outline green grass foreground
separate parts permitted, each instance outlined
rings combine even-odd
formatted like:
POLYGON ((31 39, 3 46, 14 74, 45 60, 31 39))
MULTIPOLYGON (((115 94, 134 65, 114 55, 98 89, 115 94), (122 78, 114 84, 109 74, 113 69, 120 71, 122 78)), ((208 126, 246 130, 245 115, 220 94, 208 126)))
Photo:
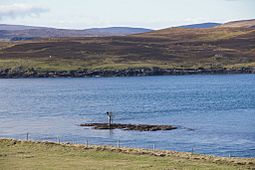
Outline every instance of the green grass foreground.
POLYGON ((162 169, 218 169, 227 169, 231 170, 240 169, 251 169, 255 168, 255 158, 225 158, 209 156, 187 153, 183 153, 171 151, 156 151, 139 149, 123 148, 118 148, 107 146, 91 146, 68 144, 61 144, 45 142, 20 141, 9 139, 0 139, 0 170, 25 169, 25 170, 34 169, 38 170, 43 169, 100 169, 136 169, 134 170, 143 169, 149 170, 153 169, 157 170, 162 169))

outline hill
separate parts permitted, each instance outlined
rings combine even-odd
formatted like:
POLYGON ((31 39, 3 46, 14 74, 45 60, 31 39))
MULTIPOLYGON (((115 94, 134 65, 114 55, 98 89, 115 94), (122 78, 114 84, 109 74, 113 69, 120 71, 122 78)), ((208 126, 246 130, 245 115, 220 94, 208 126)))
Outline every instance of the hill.
POLYGON ((143 28, 138 28, 122 27, 111 27, 107 28, 95 28, 83 30, 91 34, 98 34, 100 33, 114 36, 115 35, 123 36, 128 35, 144 33, 153 31, 152 30, 143 28))
POLYGON ((211 28, 222 25, 219 23, 202 23, 200 24, 195 24, 189 25, 179 26, 176 28, 211 28))
POLYGON ((235 21, 226 23, 218 27, 234 27, 249 28, 255 28, 255 19, 251 19, 253 20, 247 20, 235 21))
POLYGON ((0 27, 0 39, 20 40, 24 40, 34 38, 50 38, 71 37, 95 37, 116 36, 124 36, 134 34, 143 33, 152 31, 153 30, 141 28, 119 27, 101 28, 97 28, 81 30, 60 29, 43 27, 21 26, 23 25, 7 25, 1 24, 0 27))
POLYGON ((0 30, 11 31, 18 31, 22 30, 37 29, 41 29, 46 27, 36 27, 32 26, 18 25, 1 24, 0 25, 0 30))
POLYGON ((216 27, 203 29, 173 28, 165 29, 146 33, 127 36, 111 37, 69 38, 57 38, 11 42, 4 42, 0 43, 0 65, 2 77, 43 77, 51 76, 55 77, 62 76, 80 77, 89 76, 120 76, 143 75, 185 74, 206 73, 255 73, 255 30, 251 28, 229 27, 216 27))

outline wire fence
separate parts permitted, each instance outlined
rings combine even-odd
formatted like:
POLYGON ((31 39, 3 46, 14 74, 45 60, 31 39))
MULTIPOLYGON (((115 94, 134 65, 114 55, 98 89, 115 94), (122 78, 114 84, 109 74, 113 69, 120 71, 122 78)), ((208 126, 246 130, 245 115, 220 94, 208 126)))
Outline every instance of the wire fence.
MULTIPOLYGON (((33 141, 48 142, 52 142, 62 144, 81 144, 86 146, 87 147, 91 146, 89 145, 108 146, 120 148, 136 148, 154 150, 160 150, 160 147, 157 148, 157 143, 155 142, 154 144, 153 142, 142 145, 144 146, 131 145, 126 141, 118 139, 116 139, 104 141, 101 143, 97 141, 98 142, 92 142, 94 141, 90 138, 78 139, 77 140, 72 138, 72 139, 61 138, 61 136, 55 136, 45 135, 43 138, 41 134, 40 137, 35 134, 27 132, 27 133, 20 134, 14 137, 15 139, 24 141, 33 141)), ((195 152, 195 148, 193 147, 187 152, 191 152, 193 155, 195 152)), ((230 154, 229 157, 231 157, 230 154)))
MULTIPOLYGON (((50 142, 68 144, 83 144, 87 146, 92 145, 96 145, 113 146, 118 148, 123 147, 130 147, 127 145, 125 145, 125 141, 119 140, 121 139, 115 140, 106 140, 108 141, 103 143, 105 144, 101 144, 97 142, 93 142, 93 140, 88 139, 90 138, 86 138, 83 140, 79 139, 79 140, 72 139, 72 140, 65 139, 60 137, 61 136, 57 136, 49 137, 47 134, 47 136, 43 138, 44 137, 36 138, 38 137, 33 137, 33 134, 31 133, 27 133, 23 134, 20 134, 16 139, 20 140, 33 141, 39 141, 46 142, 44 141, 50 142)), ((148 145, 144 147, 139 147, 137 148, 151 149, 156 150, 156 143, 155 143, 148 145)))
MULTIPOLYGON (((52 142, 62 144, 81 144, 87 147, 94 145, 97 146, 109 146, 119 148, 134 148, 141 149, 156 150, 174 150, 176 149, 170 147, 170 148, 165 149, 165 147, 162 149, 162 145, 157 141, 158 142, 149 142, 141 144, 133 143, 129 141, 118 139, 104 139, 100 140, 97 138, 89 137, 85 137, 81 139, 81 137, 77 138, 68 137, 68 138, 63 136, 63 137, 55 135, 51 135, 47 134, 43 135, 43 134, 38 135, 34 133, 32 133, 26 132, 28 133, 24 133, 13 136, 0 136, 2 138, 13 138, 19 140, 24 141, 47 142, 52 142)), ((193 147, 195 146, 189 146, 191 147, 186 147, 184 151, 182 152, 189 152, 193 154, 198 154, 204 152, 199 152, 199 148, 193 147)), ((226 153, 221 156, 229 157, 238 157, 233 153, 226 153)), ((214 154, 212 153, 205 153, 208 154, 214 154)))

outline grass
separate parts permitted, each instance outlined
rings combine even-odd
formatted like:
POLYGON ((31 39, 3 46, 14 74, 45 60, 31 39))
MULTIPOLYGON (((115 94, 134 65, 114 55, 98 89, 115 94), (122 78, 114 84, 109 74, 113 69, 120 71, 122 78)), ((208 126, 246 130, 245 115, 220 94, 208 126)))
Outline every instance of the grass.
POLYGON ((232 69, 236 69, 244 67, 255 67, 255 62, 243 62, 237 63, 233 62, 229 59, 221 58, 218 57, 216 60, 214 56, 205 60, 196 61, 196 63, 192 63, 188 61, 182 62, 175 62, 175 63, 167 61, 153 60, 131 61, 127 61, 123 62, 116 58, 108 57, 101 59, 81 60, 83 59, 67 59, 59 58, 55 59, 39 58, 14 58, 10 59, 6 58, 0 58, 0 69, 7 69, 12 68, 12 69, 20 67, 25 68, 23 69, 33 68, 38 71, 66 71, 85 70, 83 69, 92 70, 117 70, 117 69, 121 70, 131 68, 151 68, 156 67, 164 69, 197 69, 202 67, 208 69, 214 67, 222 67, 232 69))
POLYGON ((17 169, 21 170, 38 169, 36 170, 45 169, 89 169, 96 170, 111 169, 132 170, 143 169, 147 170, 174 169, 192 169, 196 170, 203 169, 227 170, 244 169, 242 170, 254 168, 255 163, 255 159, 243 159, 221 158, 172 152, 167 156, 154 156, 148 153, 154 152, 156 153, 161 151, 150 151, 135 149, 124 149, 109 147, 89 146, 88 148, 81 145, 72 145, 43 142, 18 141, 7 139, 0 139, 0 170, 7 170, 17 169))
MULTIPOLYGON (((86 69, 91 70, 101 69, 108 70, 124 69, 133 68, 150 68, 154 67, 163 68, 186 68, 179 65, 173 63, 161 61, 153 60, 134 61, 130 61, 122 62, 115 58, 107 57, 108 58, 100 59, 96 60, 96 59, 92 60, 72 59, 73 60, 67 59, 53 59, 35 58, 37 59, 26 58, 0 59, 0 69, 4 69, 21 67, 24 68, 34 68, 35 70, 42 71, 63 71, 82 70, 86 69)), ((197 66, 187 67, 188 68, 198 68, 201 66, 199 65, 195 65, 197 66)))

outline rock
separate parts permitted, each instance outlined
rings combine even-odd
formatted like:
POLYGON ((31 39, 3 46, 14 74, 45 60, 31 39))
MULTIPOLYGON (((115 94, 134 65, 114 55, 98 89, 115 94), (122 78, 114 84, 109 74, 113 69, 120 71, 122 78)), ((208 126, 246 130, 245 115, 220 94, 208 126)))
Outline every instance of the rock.
POLYGON ((92 128, 97 129, 121 129, 125 130, 142 131, 155 131, 166 130, 170 130, 177 129, 177 127, 169 125, 148 125, 142 124, 144 125, 125 124, 112 124, 110 127, 108 123, 88 123, 86 124, 81 124, 80 126, 94 127, 92 128))
POLYGON ((249 74, 255 74, 255 68, 253 67, 231 68, 233 69, 219 68, 209 68, 187 69, 164 69, 156 67, 150 68, 133 68, 121 69, 107 70, 103 69, 91 70, 84 69, 74 70, 68 71, 70 70, 62 71, 47 71, 37 70, 33 68, 26 68, 22 66, 18 66, 14 68, 0 69, 0 78, 19 78, 46 77, 50 77, 54 78, 59 77, 117 77, 138 76, 142 76, 165 75, 179 75, 202 74, 240 74, 244 73, 249 74))

